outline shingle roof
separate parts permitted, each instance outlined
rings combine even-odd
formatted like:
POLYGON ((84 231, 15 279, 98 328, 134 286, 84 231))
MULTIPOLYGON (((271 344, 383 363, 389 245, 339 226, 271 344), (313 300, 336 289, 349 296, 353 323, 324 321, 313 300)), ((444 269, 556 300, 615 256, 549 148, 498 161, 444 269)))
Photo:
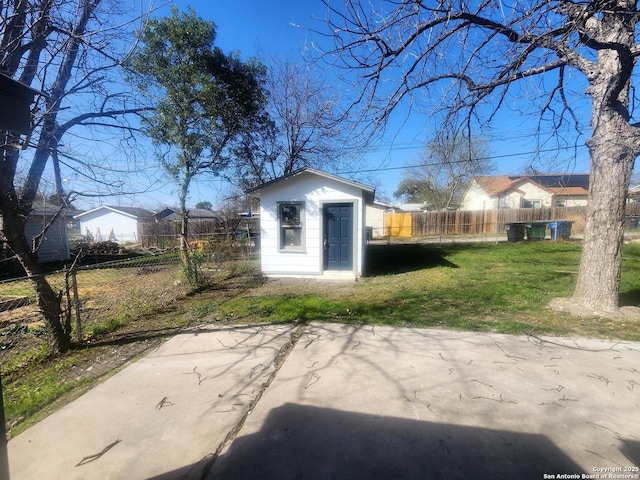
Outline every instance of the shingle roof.
POLYGON ((149 210, 142 208, 137 207, 105 206, 101 206, 96 208, 86 211, 74 216, 74 218, 82 217, 101 209, 105 209, 122 213, 123 214, 128 215, 137 219, 142 219, 149 218, 153 216, 153 212, 149 210))
POLYGON ((587 195, 589 184, 589 174, 551 174, 547 175, 511 175, 483 176, 475 177, 476 182, 489 196, 497 195, 509 190, 518 190, 518 186, 525 182, 534 183, 555 195, 587 195))
POLYGON ((135 207, 108 206, 108 208, 125 213, 132 215, 138 218, 145 218, 152 217, 154 213, 149 210, 143 208, 135 207))

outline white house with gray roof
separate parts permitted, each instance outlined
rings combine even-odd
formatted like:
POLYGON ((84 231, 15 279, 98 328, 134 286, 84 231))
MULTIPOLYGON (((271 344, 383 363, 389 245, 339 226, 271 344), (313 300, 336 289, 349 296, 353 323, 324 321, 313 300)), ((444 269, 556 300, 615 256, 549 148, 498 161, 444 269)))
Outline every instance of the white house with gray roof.
POLYGON ((153 212, 142 208, 130 207, 101 206, 79 214, 73 217, 80 221, 80 230, 82 234, 96 242, 105 241, 115 241, 119 243, 134 243, 139 242, 139 230, 138 226, 139 222, 147 220, 153 217, 153 212))

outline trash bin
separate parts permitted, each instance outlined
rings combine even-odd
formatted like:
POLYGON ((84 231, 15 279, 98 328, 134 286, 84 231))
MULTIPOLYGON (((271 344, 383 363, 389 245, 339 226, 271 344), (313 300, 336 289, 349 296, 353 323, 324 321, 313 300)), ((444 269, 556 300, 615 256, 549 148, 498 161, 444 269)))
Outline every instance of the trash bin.
POLYGON ((520 223, 506 223, 505 226, 508 241, 512 242, 521 241, 525 238, 525 225, 520 223))
POLYGON ((555 221, 553 222, 549 222, 549 228, 551 231, 551 239, 555 240, 559 238, 564 239, 569 239, 571 235, 572 221, 555 221))
POLYGON ((261 238, 259 233, 254 233, 250 238, 252 241, 253 239, 253 244, 255 249, 258 250, 260 249, 260 242, 261 238))
POLYGON ((373 227, 366 226, 366 240, 369 241, 373 239, 373 227))
POLYGON ((542 240, 545 238, 547 225, 544 223, 537 222, 535 223, 527 224, 526 228, 527 240, 542 240))
POLYGON ((636 229, 640 227, 640 217, 633 215, 629 216, 625 216, 625 227, 624 225, 625 230, 627 230, 636 229))

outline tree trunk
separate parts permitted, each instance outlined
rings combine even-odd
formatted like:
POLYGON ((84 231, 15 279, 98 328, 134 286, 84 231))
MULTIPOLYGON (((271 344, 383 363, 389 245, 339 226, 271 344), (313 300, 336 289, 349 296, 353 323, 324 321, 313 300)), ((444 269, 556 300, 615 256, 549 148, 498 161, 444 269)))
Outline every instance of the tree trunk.
POLYGON ((31 250, 24 232, 27 215, 19 215, 9 208, 3 208, 3 231, 9 245, 17 257, 28 277, 35 292, 38 307, 44 319, 48 335, 53 348, 58 352, 67 351, 70 347, 70 332, 65 332, 61 320, 62 311, 59 297, 47 281, 37 257, 37 253, 31 250))
MULTIPOLYGON (((577 282, 573 297, 575 302, 592 310, 611 312, 618 310, 624 233, 624 219, 627 194, 635 159, 640 153, 640 139, 636 128, 629 124, 629 77, 623 74, 624 56, 613 50, 603 49, 598 52, 599 74, 592 77, 588 91, 592 98, 592 136, 587 142, 590 155, 590 183, 582 254, 577 282)), ((622 44, 632 44, 633 35, 625 30, 626 25, 619 22, 608 27, 610 38, 622 44)))
POLYGON ((188 232, 188 213, 186 207, 186 200, 189 182, 186 179, 181 188, 179 197, 181 221, 180 244, 180 250, 182 262, 185 269, 189 270, 189 255, 188 232))
POLYGON ((591 160, 590 182, 583 247, 578 278, 573 297, 574 301, 592 310, 614 311, 618 308, 623 244, 626 195, 635 158, 627 149, 616 144, 616 134, 612 132, 613 137, 608 142, 601 138, 588 142, 590 150, 591 160))

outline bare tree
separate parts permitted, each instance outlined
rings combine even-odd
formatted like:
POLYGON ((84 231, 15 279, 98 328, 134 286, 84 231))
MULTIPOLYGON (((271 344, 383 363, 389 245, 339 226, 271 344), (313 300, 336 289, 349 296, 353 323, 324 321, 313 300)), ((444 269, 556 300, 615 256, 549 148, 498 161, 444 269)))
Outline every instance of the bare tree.
POLYGON ((340 107, 340 97, 325 79, 309 70, 309 65, 295 63, 289 60, 272 57, 269 62, 266 80, 266 87, 269 92, 267 107, 269 122, 263 122, 260 129, 256 129, 245 136, 243 144, 236 152, 238 159, 238 176, 242 181, 243 186, 251 186, 265 182, 307 166, 328 170, 335 170, 340 167, 347 143, 347 137, 351 133, 347 120, 342 114, 340 107))
POLYGON ((640 153, 640 133, 630 101, 633 86, 635 61, 640 51, 640 45, 636 43, 639 15, 637 1, 623 0, 574 1, 564 0, 530 0, 522 2, 479 2, 399 0, 391 1, 348 1, 340 9, 323 0, 329 9, 328 23, 334 47, 327 49, 325 58, 357 75, 361 82, 360 103, 375 122, 384 122, 400 104, 428 105, 432 113, 443 113, 440 119, 450 123, 463 121, 469 131, 493 117, 498 109, 511 107, 540 112, 540 122, 551 121, 556 131, 568 124, 582 128, 581 119, 590 117, 591 136, 587 141, 590 157, 590 187, 583 250, 573 302, 593 310, 614 311, 618 308, 626 195, 635 159, 640 153), (591 114, 583 116, 576 106, 588 95, 591 101, 591 114))
POLYGON ((472 177, 491 173, 495 168, 490 160, 486 139, 479 137, 475 138, 435 137, 420 154, 416 162, 406 170, 394 196, 407 196, 409 202, 426 202, 431 209, 440 210, 451 208, 457 208, 472 177))
POLYGON ((131 25, 115 21, 130 18, 119 3, 106 0, 13 0, 0 3, 0 13, 3 21, 0 27, 0 72, 41 92, 33 111, 33 136, 23 140, 8 132, 2 141, 0 172, 0 210, 4 239, 31 281, 54 348, 60 352, 70 347, 70 332, 65 331, 60 320, 61 310, 59 297, 43 275, 36 249, 26 238, 24 229, 41 181, 50 161, 59 200, 67 196, 62 187, 61 164, 79 174, 99 177, 100 166, 77 158, 61 149, 62 137, 68 138, 74 130, 93 128, 115 129, 120 132, 126 131, 128 126, 122 119, 125 114, 137 110, 130 103, 132 98, 114 82, 114 71, 128 48, 125 40, 131 25))

